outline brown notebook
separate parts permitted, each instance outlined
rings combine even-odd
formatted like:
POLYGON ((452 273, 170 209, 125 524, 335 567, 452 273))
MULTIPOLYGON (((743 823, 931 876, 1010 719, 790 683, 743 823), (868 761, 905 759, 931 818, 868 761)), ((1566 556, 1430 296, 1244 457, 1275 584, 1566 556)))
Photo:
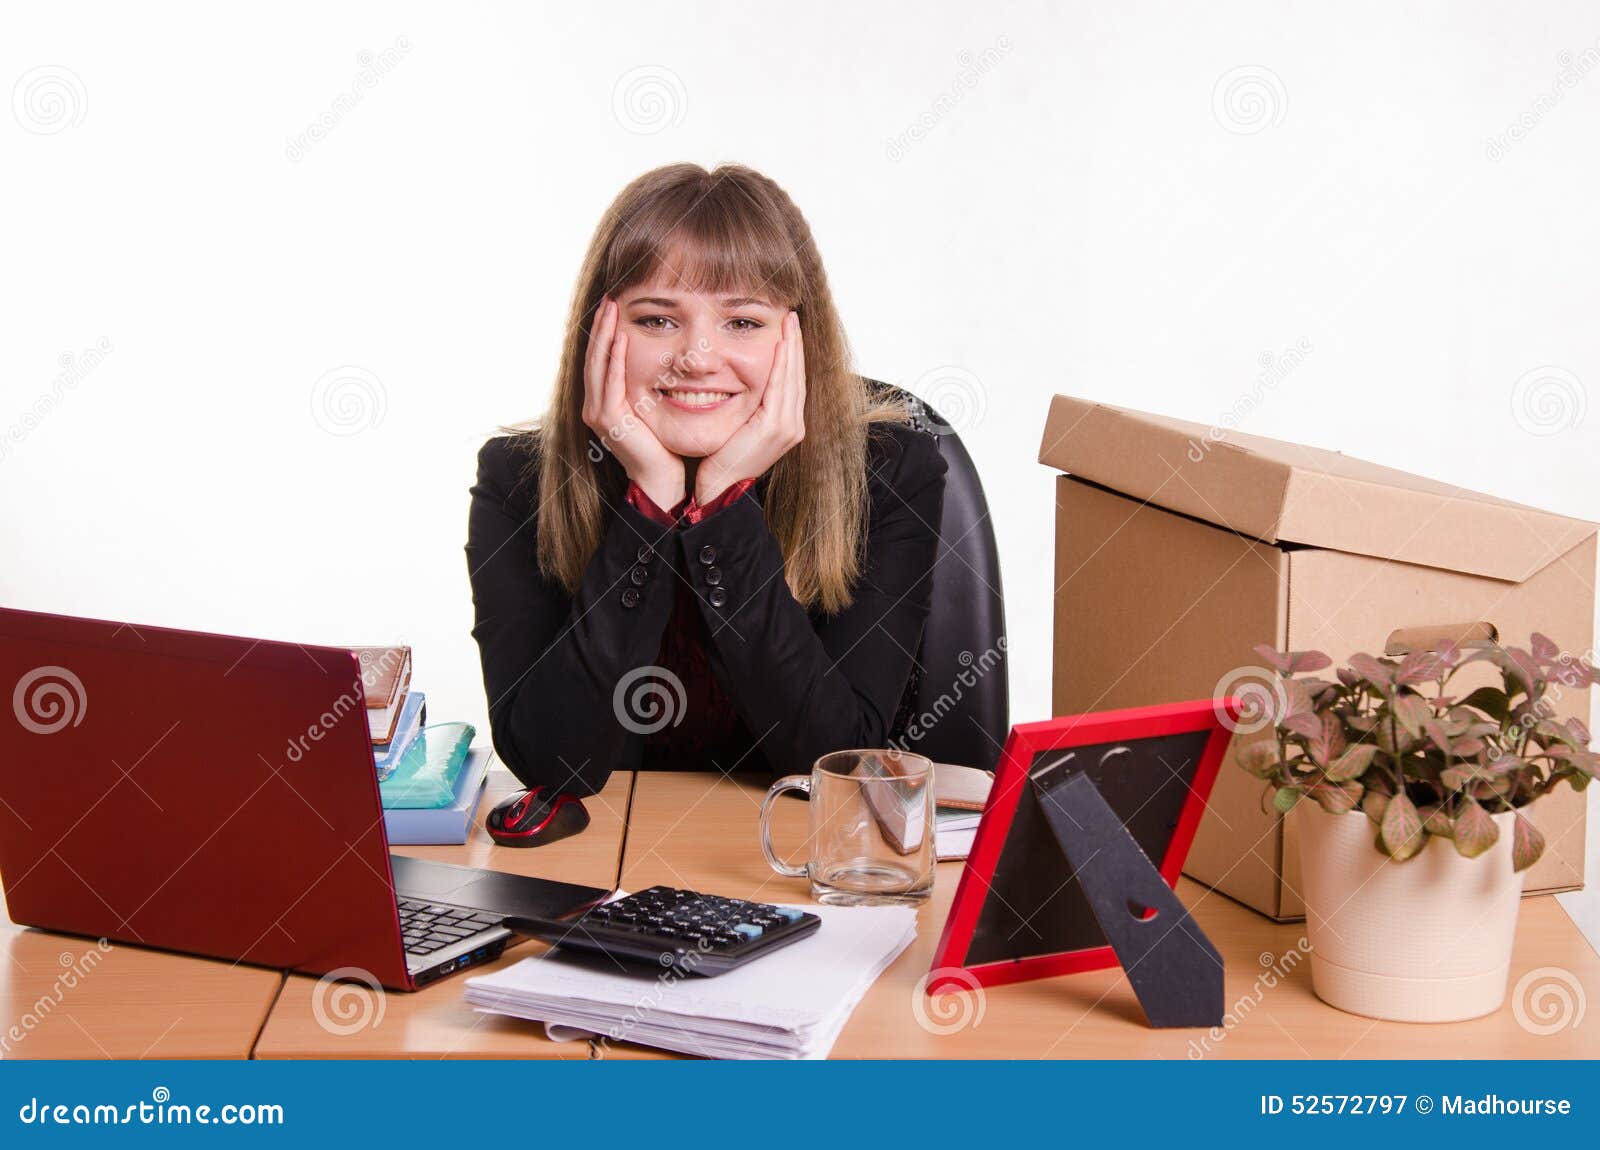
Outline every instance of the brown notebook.
POLYGON ((383 746, 392 739, 410 682, 412 665, 412 652, 409 646, 387 647, 351 647, 360 663, 367 710, 370 737, 374 745, 383 746))

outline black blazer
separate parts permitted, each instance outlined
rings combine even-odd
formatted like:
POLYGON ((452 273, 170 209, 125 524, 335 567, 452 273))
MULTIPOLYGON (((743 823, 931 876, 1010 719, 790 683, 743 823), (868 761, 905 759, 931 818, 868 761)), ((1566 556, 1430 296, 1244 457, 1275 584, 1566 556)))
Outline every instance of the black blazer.
POLYGON ((664 528, 626 502, 627 477, 611 454, 602 463, 602 487, 610 512, 602 539, 574 597, 537 568, 537 470, 527 470, 535 446, 525 437, 491 438, 479 452, 477 482, 472 488, 466 554, 475 608, 474 637, 479 646, 494 746, 500 758, 522 782, 582 795, 600 791, 612 771, 639 767, 644 737, 623 723, 612 698, 625 674, 656 663, 680 581, 688 581, 708 635, 710 665, 741 721, 738 741, 719 762, 806 774, 817 757, 830 750, 882 746, 890 736, 929 609, 946 465, 933 436, 900 424, 875 424, 869 438, 869 516, 863 564, 850 607, 833 617, 801 608, 786 586, 779 543, 768 528, 761 502, 767 480, 698 524, 664 528))

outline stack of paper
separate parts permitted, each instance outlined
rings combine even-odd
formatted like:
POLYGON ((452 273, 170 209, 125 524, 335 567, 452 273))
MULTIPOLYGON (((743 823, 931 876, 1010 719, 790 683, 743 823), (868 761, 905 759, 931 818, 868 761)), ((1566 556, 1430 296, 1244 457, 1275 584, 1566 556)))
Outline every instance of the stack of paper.
POLYGON ((823 925, 809 937, 719 976, 703 977, 619 965, 604 958, 563 954, 558 948, 495 973, 466 980, 466 1001, 480 1010, 584 1030, 607 1038, 708 1057, 813 1059, 826 1057, 858 1002, 882 972, 915 937, 915 912, 906 906, 864 907, 803 906, 796 909, 820 915, 823 925))
POLYGON ((969 856, 983 812, 942 806, 937 809, 936 856, 941 861, 965 859, 969 856))

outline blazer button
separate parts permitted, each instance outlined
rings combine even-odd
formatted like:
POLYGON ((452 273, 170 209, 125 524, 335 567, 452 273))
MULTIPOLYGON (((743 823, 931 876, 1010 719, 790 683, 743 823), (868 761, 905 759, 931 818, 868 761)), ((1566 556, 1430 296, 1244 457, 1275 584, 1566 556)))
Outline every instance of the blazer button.
POLYGON ((705 577, 707 583, 712 586, 716 586, 720 584, 722 580, 722 574, 719 567, 714 566, 706 568, 705 577))
POLYGON ((652 547, 648 544, 644 544, 639 546, 636 553, 636 557, 639 563, 643 564, 654 558, 655 553, 652 547))
POLYGON ((726 590, 721 587, 713 587, 708 596, 710 604, 716 608, 721 608, 726 604, 728 596, 726 590))
POLYGON ((628 587, 623 590, 621 597, 622 605, 626 608, 632 608, 638 604, 640 597, 639 591, 633 587, 628 587))
POLYGON ((714 563, 717 555, 716 551, 710 544, 702 546, 698 554, 699 563, 708 566, 714 563))
POLYGON ((641 565, 633 568, 630 572, 630 580, 636 586, 642 585, 646 580, 648 576, 648 569, 641 565))

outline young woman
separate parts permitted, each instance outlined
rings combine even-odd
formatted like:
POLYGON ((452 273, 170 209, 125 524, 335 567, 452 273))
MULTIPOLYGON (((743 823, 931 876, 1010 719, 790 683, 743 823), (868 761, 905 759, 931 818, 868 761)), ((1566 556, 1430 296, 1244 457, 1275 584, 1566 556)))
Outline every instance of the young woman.
POLYGON ((883 745, 891 735, 928 609, 946 469, 933 437, 906 424, 907 412, 850 370, 847 345, 815 243, 800 211, 773 181, 746 167, 678 164, 651 171, 630 184, 604 214, 579 275, 554 394, 547 412, 531 430, 489 440, 479 453, 466 548, 494 746, 502 761, 528 786, 581 795, 597 793, 614 769, 806 770, 827 750, 883 745))

